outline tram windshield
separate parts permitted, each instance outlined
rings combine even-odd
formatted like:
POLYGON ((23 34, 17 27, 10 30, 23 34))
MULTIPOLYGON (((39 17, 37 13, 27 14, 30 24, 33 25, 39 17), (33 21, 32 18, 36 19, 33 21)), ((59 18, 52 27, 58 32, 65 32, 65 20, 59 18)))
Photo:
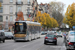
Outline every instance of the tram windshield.
POLYGON ((22 33, 22 34, 26 32, 27 27, 26 23, 22 22, 16 22, 15 25, 15 33, 22 33))

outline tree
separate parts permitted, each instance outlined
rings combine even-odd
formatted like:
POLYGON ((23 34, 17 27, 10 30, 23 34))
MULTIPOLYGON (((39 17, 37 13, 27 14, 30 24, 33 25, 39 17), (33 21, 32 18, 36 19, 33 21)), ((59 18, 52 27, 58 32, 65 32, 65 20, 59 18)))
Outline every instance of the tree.
POLYGON ((46 14, 46 24, 47 28, 52 28, 52 20, 50 16, 48 15, 50 14, 46 14))
POLYGON ((45 13, 41 14, 41 12, 39 10, 36 16, 36 22, 37 20, 40 24, 41 22, 41 24, 44 28, 47 27, 47 28, 58 27, 58 25, 57 21, 53 18, 51 18, 49 14, 45 13))
POLYGON ((52 22, 53 28, 58 27, 58 23, 52 16, 52 22))
POLYGON ((66 17, 63 18, 63 23, 67 24, 66 23, 66 17))
POLYGON ((67 10, 65 14, 66 18, 66 24, 68 24, 70 28, 71 27, 72 29, 72 26, 75 26, 75 3, 73 3, 67 7, 67 10))
POLYGON ((2 5, 0 1, 0 3, 0 8, 2 5))
POLYGON ((60 25, 61 25, 63 20, 63 16, 64 6, 65 4, 61 2, 51 2, 50 4, 52 8, 52 17, 57 20, 57 21, 60 27, 60 25))
POLYGON ((19 11, 17 14, 18 18, 17 16, 16 21, 20 20, 24 20, 23 13, 24 12, 19 11))
POLYGON ((35 21, 41 22, 40 21, 41 15, 42 15, 40 11, 38 11, 37 16, 36 14, 35 21))
POLYGON ((45 14, 46 13, 42 14, 41 19, 40 19, 42 23, 42 24, 45 28, 46 24, 46 19, 45 14))

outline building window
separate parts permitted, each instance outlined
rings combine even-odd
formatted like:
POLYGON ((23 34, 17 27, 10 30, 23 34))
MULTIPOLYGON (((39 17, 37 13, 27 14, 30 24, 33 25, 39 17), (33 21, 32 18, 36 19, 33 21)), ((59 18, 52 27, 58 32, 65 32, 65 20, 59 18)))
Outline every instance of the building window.
POLYGON ((3 13, 3 7, 0 7, 0 13, 3 13))
POLYGON ((27 13, 28 14, 30 14, 30 8, 28 6, 27 13))
POLYGON ((18 5, 17 9, 17 13, 18 12, 22 10, 20 5, 19 7, 18 5))
POLYGON ((0 0, 1 3, 3 3, 3 0, 0 0))
POLYGON ((3 22, 3 16, 0 15, 0 22, 3 22))
POLYGON ((21 4, 21 0, 17 0, 18 3, 21 4))
POLYGON ((10 18, 10 22, 13 21, 13 17, 11 15, 10 18))
POLYGON ((14 7, 10 6, 10 13, 13 13, 13 8, 14 7))
POLYGON ((13 0, 10 0, 10 2, 13 2, 13 0))
POLYGON ((30 0, 28 0, 28 4, 30 4, 30 0))

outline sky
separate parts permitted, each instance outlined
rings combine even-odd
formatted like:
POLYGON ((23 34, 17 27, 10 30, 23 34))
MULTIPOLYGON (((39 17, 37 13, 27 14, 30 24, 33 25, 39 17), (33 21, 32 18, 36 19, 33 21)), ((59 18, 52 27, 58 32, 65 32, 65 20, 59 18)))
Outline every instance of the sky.
POLYGON ((70 5, 74 2, 75 4, 75 0, 37 0, 38 4, 43 3, 50 3, 52 1, 61 2, 65 4, 64 11, 64 15, 67 9, 68 5, 70 5))

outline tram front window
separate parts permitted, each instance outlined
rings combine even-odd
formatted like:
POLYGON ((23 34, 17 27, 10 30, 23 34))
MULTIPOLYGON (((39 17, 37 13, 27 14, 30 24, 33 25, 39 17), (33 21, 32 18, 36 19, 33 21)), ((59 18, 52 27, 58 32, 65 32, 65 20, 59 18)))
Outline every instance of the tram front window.
POLYGON ((26 24, 24 23, 16 23, 15 26, 15 33, 23 33, 21 34, 26 33, 26 24))

